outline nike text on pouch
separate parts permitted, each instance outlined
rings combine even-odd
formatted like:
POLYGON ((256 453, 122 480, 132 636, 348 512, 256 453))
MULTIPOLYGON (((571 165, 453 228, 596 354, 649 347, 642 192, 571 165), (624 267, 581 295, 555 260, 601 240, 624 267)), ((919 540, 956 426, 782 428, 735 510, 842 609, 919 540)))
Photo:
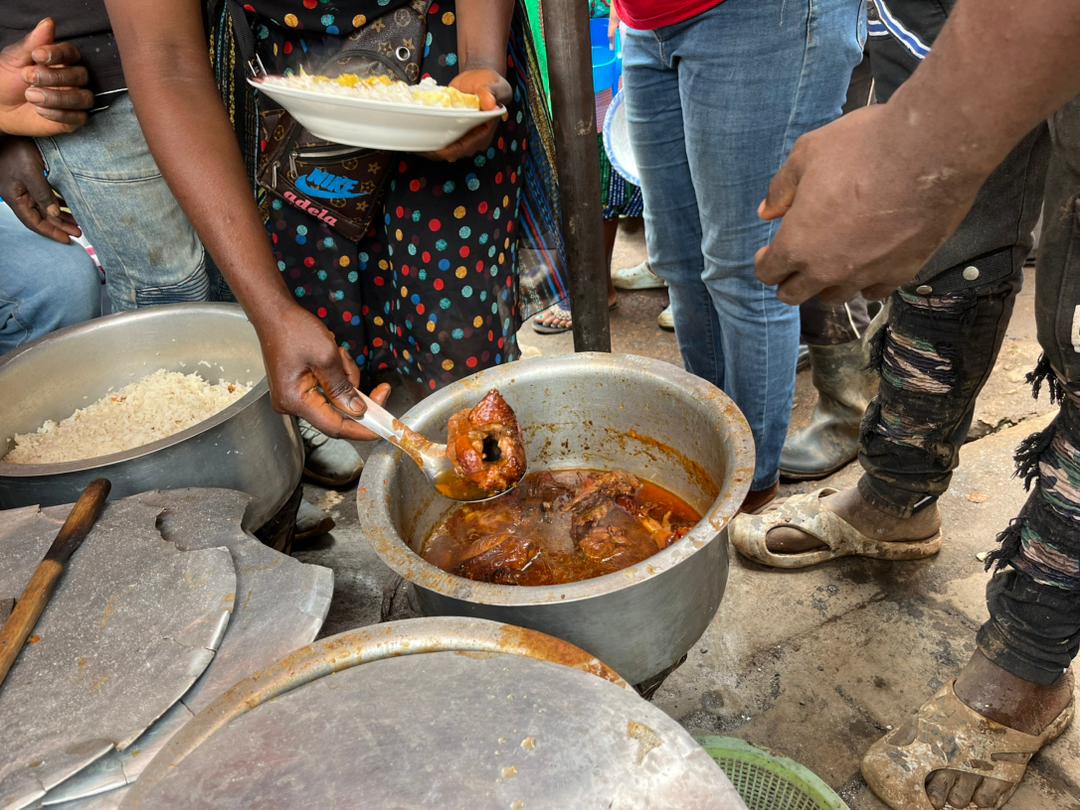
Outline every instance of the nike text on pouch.
POLYGON ((356 191, 358 181, 330 173, 317 168, 312 170, 306 175, 300 176, 296 181, 296 185, 299 190, 312 197, 324 199, 351 199, 366 196, 365 192, 356 191))

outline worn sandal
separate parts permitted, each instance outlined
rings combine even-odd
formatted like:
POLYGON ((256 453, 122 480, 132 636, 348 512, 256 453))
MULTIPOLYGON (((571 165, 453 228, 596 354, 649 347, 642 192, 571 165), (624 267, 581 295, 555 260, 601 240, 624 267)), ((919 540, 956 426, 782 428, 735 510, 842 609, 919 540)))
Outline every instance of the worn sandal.
POLYGON ((741 555, 766 566, 785 569, 804 568, 846 556, 859 556, 877 559, 899 561, 920 559, 932 556, 940 551, 942 540, 940 532, 924 540, 900 541, 883 541, 864 535, 836 514, 822 507, 822 499, 836 493, 836 489, 826 487, 809 494, 792 496, 776 508, 759 515, 739 515, 730 523, 729 534, 732 544, 741 555), (795 553, 776 553, 767 548, 767 535, 771 529, 789 527, 811 535, 827 548, 795 553))
MULTIPOLYGON (((534 317, 532 322, 533 330, 540 334, 561 334, 572 330, 572 310, 560 302, 545 310, 534 317), (544 319, 550 315, 552 320, 566 322, 568 326, 555 326, 544 323, 544 319)), ((609 304, 609 310, 614 310, 619 302, 609 304)))
POLYGON ((572 314, 570 309, 562 304, 557 304, 534 317, 532 324, 534 330, 540 334, 559 334, 572 330, 572 314), (566 326, 554 326, 543 322, 546 317, 553 321, 559 321, 569 324, 566 326))
POLYGON ((940 770, 952 770, 1007 782, 1013 785, 994 807, 999 808, 1007 802, 1022 780, 1031 756, 1063 733, 1072 719, 1074 707, 1072 701, 1040 735, 1030 735, 997 723, 977 713, 957 698, 951 681, 920 708, 912 720, 876 742, 862 760, 862 774, 873 792, 890 807, 896 810, 934 810, 924 786, 931 774, 940 770), (912 736, 911 722, 915 727, 912 736))

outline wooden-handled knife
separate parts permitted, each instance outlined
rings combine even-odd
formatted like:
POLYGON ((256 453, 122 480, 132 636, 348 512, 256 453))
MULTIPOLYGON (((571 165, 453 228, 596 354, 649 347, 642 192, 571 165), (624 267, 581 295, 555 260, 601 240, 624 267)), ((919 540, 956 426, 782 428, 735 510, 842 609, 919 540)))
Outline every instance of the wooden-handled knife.
POLYGON ((38 566, 0 631, 0 687, 38 621, 48 602, 68 560, 88 535, 102 510, 111 487, 107 479, 97 479, 90 483, 78 499, 50 547, 45 557, 38 566))

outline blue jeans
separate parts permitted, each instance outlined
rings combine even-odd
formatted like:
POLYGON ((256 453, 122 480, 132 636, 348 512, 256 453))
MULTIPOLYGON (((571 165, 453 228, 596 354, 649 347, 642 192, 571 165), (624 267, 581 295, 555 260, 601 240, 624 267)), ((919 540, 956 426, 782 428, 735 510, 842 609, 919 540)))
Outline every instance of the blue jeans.
POLYGON ((754 253, 769 242, 777 224, 760 222, 755 211, 798 136, 839 117, 853 69, 862 59, 866 28, 864 0, 729 0, 689 21, 653 31, 629 30, 624 43, 624 85, 631 138, 642 180, 648 249, 654 271, 668 282, 679 346, 687 369, 728 392, 749 420, 758 450, 753 490, 774 485, 793 401, 799 332, 799 310, 779 302, 774 288, 759 283, 754 274, 754 253))
POLYGON ((116 311, 157 304, 204 301, 211 297, 211 281, 206 253, 193 228, 168 187, 149 150, 129 98, 125 92, 104 111, 94 114, 86 125, 73 134, 36 140, 47 167, 50 182, 63 196, 104 266, 111 308, 116 311))
POLYGON ((30 231, 18 221, 8 205, 0 203, 0 338, 0 356, 60 328, 75 324, 100 315, 100 283, 97 270, 84 249, 76 244, 62 245, 30 231))

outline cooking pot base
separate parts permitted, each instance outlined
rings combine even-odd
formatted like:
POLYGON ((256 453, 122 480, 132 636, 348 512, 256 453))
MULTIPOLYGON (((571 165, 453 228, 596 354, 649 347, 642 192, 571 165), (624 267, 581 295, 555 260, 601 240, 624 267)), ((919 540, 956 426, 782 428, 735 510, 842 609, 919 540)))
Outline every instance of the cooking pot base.
POLYGON ((681 658, 669 667, 665 669, 641 683, 635 684, 633 688, 644 698, 651 701, 656 693, 663 684, 667 678, 687 660, 687 656, 685 653, 681 658))

